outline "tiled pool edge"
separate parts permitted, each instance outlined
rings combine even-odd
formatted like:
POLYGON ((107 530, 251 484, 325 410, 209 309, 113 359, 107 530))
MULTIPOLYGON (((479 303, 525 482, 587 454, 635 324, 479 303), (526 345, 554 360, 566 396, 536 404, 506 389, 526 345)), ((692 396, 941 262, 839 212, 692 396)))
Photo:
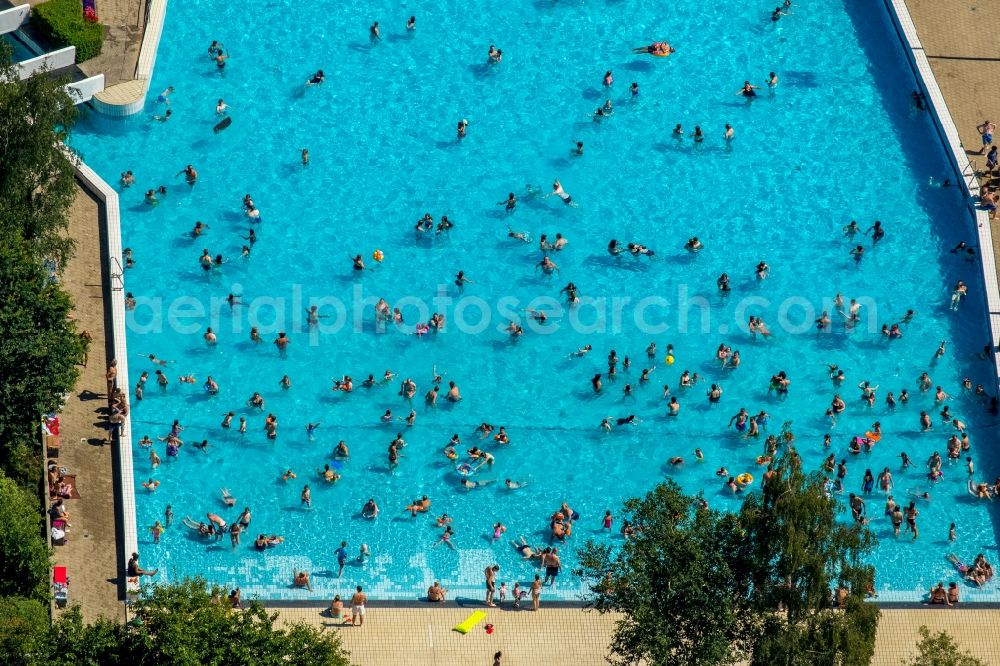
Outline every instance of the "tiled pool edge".
POLYGON ((912 68, 917 83, 925 96, 936 129, 955 172, 956 181, 964 191, 968 208, 977 227, 980 263, 984 281, 988 320, 990 330, 994 369, 994 387, 1000 392, 1000 354, 996 352, 1000 337, 1000 295, 989 215, 976 207, 974 201, 979 193, 979 184, 945 100, 931 68, 904 0, 882 0, 912 68))
POLYGON ((124 117, 141 112, 144 107, 155 64, 167 7, 167 0, 149 0, 141 47, 133 81, 124 82, 106 89, 99 95, 95 95, 91 102, 94 109, 103 114, 114 117, 124 117))
MULTIPOLYGON (((100 201, 105 213, 105 231, 107 235, 107 256, 101 259, 108 262, 109 275, 122 275, 121 289, 115 289, 113 284, 106 285, 105 299, 110 294, 113 349, 117 367, 118 385, 124 387, 127 396, 130 387, 125 330, 125 299, 122 252, 120 210, 118 193, 81 159, 70 154, 78 179, 100 201)), ((118 491, 121 503, 122 515, 118 517, 121 529, 121 561, 126 561, 132 552, 138 552, 132 452, 131 410, 119 434, 116 453, 119 461, 118 491)), ((137 591, 138 586, 126 582, 126 587, 129 592, 137 591)))

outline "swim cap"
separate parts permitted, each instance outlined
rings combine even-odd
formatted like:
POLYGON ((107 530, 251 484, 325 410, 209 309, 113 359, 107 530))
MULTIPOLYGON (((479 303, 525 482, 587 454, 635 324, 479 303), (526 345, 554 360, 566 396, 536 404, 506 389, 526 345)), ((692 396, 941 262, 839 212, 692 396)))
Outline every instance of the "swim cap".
POLYGON ((668 354, 665 359, 666 364, 668 365, 672 365, 673 364, 675 360, 673 355, 668 354))

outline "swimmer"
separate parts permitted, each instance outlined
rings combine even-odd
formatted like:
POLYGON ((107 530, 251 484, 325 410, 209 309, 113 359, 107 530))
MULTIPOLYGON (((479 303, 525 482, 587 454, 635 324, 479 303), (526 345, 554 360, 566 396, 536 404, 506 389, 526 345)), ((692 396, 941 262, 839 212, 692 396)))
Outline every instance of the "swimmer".
POLYGON ((501 205, 505 206, 506 212, 511 215, 515 211, 517 203, 517 199, 514 193, 510 192, 505 200, 497 203, 496 205, 501 205))
POLYGON ((308 166, 310 161, 309 151, 306 147, 301 150, 301 164, 304 166, 308 166))
POLYGON ((529 560, 538 557, 537 550, 531 547, 527 542, 523 535, 519 537, 521 542, 515 541, 510 542, 515 549, 522 557, 523 560, 529 560))
POLYGON ((159 122, 167 122, 172 116, 172 110, 167 109, 164 115, 153 115, 153 119, 159 122))
POLYGON ((775 72, 771 71, 773 72, 769 72, 767 84, 771 89, 775 88, 778 84, 778 77, 775 72))
POLYGON ((236 498, 231 495, 230 491, 226 488, 220 488, 221 499, 222 503, 228 507, 234 507, 237 501, 236 498))
POLYGON ((281 478, 282 480, 286 482, 290 479, 294 479, 298 477, 289 467, 284 473, 281 478))
POLYGON ((757 93, 754 91, 759 87, 752 85, 749 81, 745 81, 741 89, 734 94, 741 95, 748 99, 748 100, 756 97, 757 93))
POLYGON ((483 487, 489 484, 495 481, 492 479, 479 480, 475 481, 470 479, 466 477, 463 477, 460 482, 460 484, 464 489, 469 490, 483 487))
POLYGON ((370 25, 369 33, 370 43, 374 46, 382 40, 378 21, 375 21, 371 27, 370 25))
POLYGON ((647 46, 633 47, 632 52, 636 54, 648 54, 656 56, 667 56, 677 51, 669 43, 660 41, 662 42, 655 42, 647 46))
POLYGON ((415 30, 415 16, 412 16, 407 20, 406 25, 406 29, 407 31, 411 31, 415 30))
POLYGON ((527 232, 516 232, 509 227, 508 228, 508 237, 527 243, 530 242, 530 238, 527 232))
POLYGON ((451 538, 454 534, 451 526, 447 526, 441 536, 438 539, 431 547, 435 547, 443 543, 445 544, 454 550, 455 548, 454 544, 451 542, 451 538))
POLYGON ((558 196, 566 206, 578 207, 576 203, 572 201, 572 197, 564 190, 559 180, 555 180, 553 184, 553 191, 546 195, 546 198, 550 196, 558 196))
POLYGON ((510 479, 506 479, 504 484, 506 488, 512 490, 524 488, 528 485, 528 481, 514 481, 510 479))
POLYGON ((173 86, 169 86, 159 94, 156 101, 159 103, 163 103, 169 106, 170 102, 169 97, 171 93, 175 90, 173 86))
POLYGON ((219 97, 216 107, 216 115, 222 115, 227 114, 229 107, 224 101, 225 100, 219 97))
POLYGON ((320 69, 314 74, 312 76, 305 84, 307 87, 324 83, 325 77, 323 70, 320 69))
POLYGON ((377 517, 379 512, 378 506, 373 498, 370 498, 361 511, 361 515, 363 518, 371 520, 377 517))
POLYGON ((405 510, 410 512, 412 517, 416 516, 417 512, 425 513, 429 509, 431 502, 426 495, 423 495, 421 499, 413 501, 412 503, 405 508, 405 510))

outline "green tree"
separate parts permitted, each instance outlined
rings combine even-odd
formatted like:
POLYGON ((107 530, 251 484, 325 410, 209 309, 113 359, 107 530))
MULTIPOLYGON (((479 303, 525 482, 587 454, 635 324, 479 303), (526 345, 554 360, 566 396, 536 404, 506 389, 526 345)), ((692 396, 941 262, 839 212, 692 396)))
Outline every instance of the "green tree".
POLYGON ((611 648, 613 664, 629 664, 643 659, 652 664, 725 664, 744 652, 751 629, 743 600, 748 596, 746 578, 732 568, 728 554, 741 538, 736 516, 705 509, 700 498, 686 497, 674 482, 666 481, 641 498, 626 501, 625 518, 643 528, 618 549, 588 541, 581 553, 581 569, 577 572, 590 580, 593 597, 589 604, 599 612, 619 611, 625 615, 616 628, 611 648))
POLYGON ((83 359, 84 344, 66 318, 70 308, 69 298, 58 287, 47 282, 43 260, 50 260, 61 267, 71 252, 72 242, 65 235, 67 209, 75 195, 74 173, 70 159, 60 147, 77 113, 61 82, 47 76, 35 76, 21 82, 10 62, 11 47, 0 41, 0 239, 0 363, 0 468, 24 486, 37 487, 41 468, 37 452, 37 421, 41 413, 57 408, 62 394, 72 388, 78 375, 73 365, 83 359))
POLYGON ((51 257, 62 264, 69 255, 73 243, 62 234, 66 227, 66 212, 75 195, 75 173, 70 159, 60 147, 76 118, 77 110, 62 86, 68 81, 45 76, 33 76, 21 82, 10 60, 11 49, 5 46, 0 49, 0 235, 5 241, 20 240, 30 241, 40 257, 51 257))
POLYGON ((819 473, 805 474, 798 455, 792 450, 775 461, 771 478, 764 483, 762 493, 747 496, 738 517, 746 538, 740 542, 738 565, 751 580, 751 605, 764 625, 754 647, 751 665, 851 666, 868 664, 872 656, 879 613, 877 607, 864 601, 869 591, 874 589, 874 569, 862 560, 874 548, 875 536, 863 525, 845 523, 838 519, 838 503, 825 492, 826 479, 819 473), (835 585, 846 591, 846 599, 835 609, 830 591, 835 585))
POLYGON ((73 387, 78 375, 76 364, 81 363, 87 346, 67 317, 71 309, 71 301, 67 294, 48 280, 45 270, 25 241, 6 239, 0 246, 0 331, 4 332, 0 340, 0 420, 0 466, 19 482, 30 485, 39 478, 41 466, 38 457, 39 445, 37 431, 39 415, 57 409, 62 401, 62 395, 73 387))
POLYGON ((959 647, 948 633, 943 631, 932 634, 926 626, 920 626, 919 631, 921 638, 917 645, 918 655, 906 662, 906 666, 986 666, 986 664, 965 651, 960 651, 959 647))
POLYGON ((241 611, 231 610, 223 589, 210 587, 202 580, 197 579, 145 589, 145 596, 132 608, 137 620, 126 626, 103 621, 83 627, 78 615, 62 619, 54 627, 53 648, 46 663, 61 665, 92 664, 96 666, 112 663, 143 665, 175 664, 192 666, 206 664, 221 666, 249 664, 307 666, 349 666, 349 661, 338 637, 305 625, 295 625, 287 629, 276 626, 276 614, 270 614, 256 602, 251 602, 241 611))
POLYGON ((49 607, 34 599, 25 599, 21 597, 1 597, 0 602, 0 662, 9 666, 16 666, 27 663, 47 645, 49 627, 49 607))
POLYGON ((866 527, 840 522, 836 501, 826 496, 823 476, 803 474, 792 449, 776 460, 761 493, 750 493, 738 514, 725 514, 705 509, 702 498, 685 497, 672 481, 659 485, 643 498, 627 501, 624 516, 642 528, 619 548, 589 543, 582 549, 580 574, 591 584, 590 605, 600 612, 621 611, 611 647, 613 663, 626 664, 642 660, 655 665, 694 665, 727 664, 748 658, 753 666, 859 666, 868 664, 873 653, 879 610, 864 600, 873 583, 873 569, 862 562, 875 540, 866 527), (833 585, 845 588, 842 604, 834 608, 833 585))
POLYGON ((42 537, 42 520, 35 501, 13 481, 0 472, 0 596, 16 596, 48 603, 50 586, 49 581, 50 555, 48 545, 42 537))
POLYGON ((28 659, 25 663, 30 666, 104 666, 112 664, 131 664, 133 655, 125 652, 126 643, 129 637, 127 628, 121 624, 102 618, 89 625, 84 624, 78 607, 74 606, 62 614, 57 621, 52 624, 48 631, 48 640, 43 649, 28 659))

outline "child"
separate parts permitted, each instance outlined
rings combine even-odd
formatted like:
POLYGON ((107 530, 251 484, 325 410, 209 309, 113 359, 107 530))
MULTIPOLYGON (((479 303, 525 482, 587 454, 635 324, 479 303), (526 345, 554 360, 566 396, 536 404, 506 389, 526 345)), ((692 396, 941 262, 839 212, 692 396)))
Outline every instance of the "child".
POLYGON ((502 582, 499 589, 499 602, 501 606, 505 602, 507 594, 507 586, 506 582, 502 582))
POLYGON ((515 584, 512 592, 513 606, 514 608, 519 609, 521 600, 526 593, 525 589, 522 589, 519 582, 515 582, 515 584))
POLYGON ((164 528, 158 519, 150 529, 153 536, 153 544, 160 544, 160 535, 164 532, 164 528))
POLYGON ((956 528, 955 523, 951 522, 949 529, 949 541, 952 542, 956 541, 956 528))
POLYGON ((603 520, 603 529, 609 531, 612 529, 612 525, 613 519, 611 511, 607 510, 605 513, 603 520))

